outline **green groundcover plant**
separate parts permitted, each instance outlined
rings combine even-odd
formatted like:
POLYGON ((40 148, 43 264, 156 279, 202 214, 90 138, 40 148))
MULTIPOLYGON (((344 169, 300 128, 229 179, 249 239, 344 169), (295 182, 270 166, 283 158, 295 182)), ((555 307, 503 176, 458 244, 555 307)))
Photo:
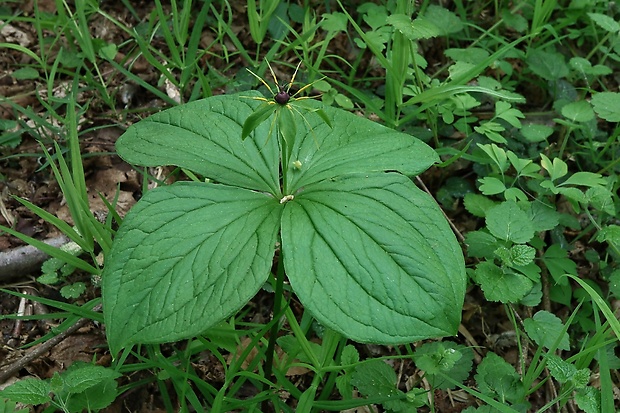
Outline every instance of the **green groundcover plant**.
POLYGON ((284 101, 271 116, 279 116, 277 122, 251 115, 264 106, 257 92, 212 97, 163 111, 130 127, 117 142, 118 153, 125 161, 144 166, 175 165, 207 178, 202 182, 179 182, 149 191, 126 216, 118 231, 104 268, 102 291, 107 335, 113 354, 132 344, 168 342, 195 336, 240 310, 267 281, 277 249, 293 291, 304 306, 321 324, 359 342, 400 343, 455 334, 459 324, 466 283, 463 254, 436 202, 409 180, 439 160, 435 152, 423 142, 340 109, 324 107, 319 102, 305 101, 303 108, 294 108, 284 101), (245 140, 241 138, 247 118, 257 123, 244 129, 250 132, 245 140))

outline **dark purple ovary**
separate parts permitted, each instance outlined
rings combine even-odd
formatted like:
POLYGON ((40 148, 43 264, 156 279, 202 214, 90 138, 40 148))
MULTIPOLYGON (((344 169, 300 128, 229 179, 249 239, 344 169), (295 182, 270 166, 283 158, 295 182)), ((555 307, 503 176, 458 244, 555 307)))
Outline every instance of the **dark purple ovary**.
POLYGON ((290 97, 289 93, 283 90, 280 90, 274 97, 274 99, 278 104, 283 105, 287 104, 289 102, 290 98, 290 97))

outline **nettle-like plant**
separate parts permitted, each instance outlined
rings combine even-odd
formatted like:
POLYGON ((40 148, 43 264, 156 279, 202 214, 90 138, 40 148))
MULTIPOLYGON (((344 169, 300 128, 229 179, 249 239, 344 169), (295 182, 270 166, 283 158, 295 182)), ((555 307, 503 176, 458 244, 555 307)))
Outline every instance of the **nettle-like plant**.
MULTIPOLYGON (((117 152, 126 161, 143 166, 176 165, 208 178, 207 182, 179 182, 149 191, 125 217, 106 260, 102 284, 105 319, 109 343, 113 353, 133 344, 168 342, 195 336, 240 310, 268 280, 277 249, 280 266, 301 303, 321 324, 359 342, 400 343, 455 334, 460 321, 466 279, 462 251, 435 201, 415 186, 410 178, 429 168, 439 158, 429 146, 407 134, 402 134, 350 113, 307 100, 291 106, 289 101, 260 102, 258 91, 238 95, 216 96, 162 111, 130 127, 117 141, 117 152), (266 104, 278 105, 268 118, 252 114, 265 108, 266 104), (247 138, 241 139, 245 123, 247 138)), ((278 271, 278 283, 285 276, 278 271)))

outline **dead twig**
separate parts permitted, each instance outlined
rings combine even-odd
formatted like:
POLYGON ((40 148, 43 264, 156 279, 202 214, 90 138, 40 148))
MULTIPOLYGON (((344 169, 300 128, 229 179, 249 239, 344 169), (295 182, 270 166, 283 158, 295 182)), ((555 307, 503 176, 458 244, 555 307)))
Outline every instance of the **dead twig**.
POLYGON ((73 325, 66 330, 53 337, 47 341, 32 349, 20 359, 9 365, 0 371, 0 383, 4 383, 10 377, 33 361, 47 352, 53 347, 78 330, 87 324, 91 320, 87 318, 81 318, 73 325))
MULTIPOLYGON (((49 256, 45 253, 32 246, 26 246, 20 247, 4 252, 0 252, 0 282, 13 278, 24 276, 39 270, 41 265, 49 256)), ((65 236, 59 236, 45 241, 45 243, 55 247, 59 247, 69 242, 69 239, 65 236)))

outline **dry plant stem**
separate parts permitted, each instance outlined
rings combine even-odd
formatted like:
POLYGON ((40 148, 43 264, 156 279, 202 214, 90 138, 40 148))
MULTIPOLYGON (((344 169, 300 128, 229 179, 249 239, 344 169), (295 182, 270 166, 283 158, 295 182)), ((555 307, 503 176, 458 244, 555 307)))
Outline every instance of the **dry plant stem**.
MULTIPOLYGON (((458 229, 453 223, 451 219, 446 215, 442 208, 438 205, 442 213, 453 230, 459 241, 460 242, 464 242, 464 237, 458 229)), ((426 193, 434 199, 434 198, 422 180, 419 176, 415 176, 418 183, 426 193)))
MULTIPOLYGON (((27 275, 31 273, 39 270, 41 265, 49 256, 45 253, 32 246, 26 246, 20 247, 4 252, 0 252, 0 282, 5 281, 9 279, 27 275)), ((69 242, 68 238, 64 236, 60 236, 44 241, 45 243, 55 247, 59 247, 69 242)))
POLYGON ((19 360, 13 363, 0 371, 0 383, 4 382, 14 374, 45 353, 69 336, 84 326, 91 320, 87 318, 83 318, 78 320, 75 324, 42 344, 31 350, 19 360))

